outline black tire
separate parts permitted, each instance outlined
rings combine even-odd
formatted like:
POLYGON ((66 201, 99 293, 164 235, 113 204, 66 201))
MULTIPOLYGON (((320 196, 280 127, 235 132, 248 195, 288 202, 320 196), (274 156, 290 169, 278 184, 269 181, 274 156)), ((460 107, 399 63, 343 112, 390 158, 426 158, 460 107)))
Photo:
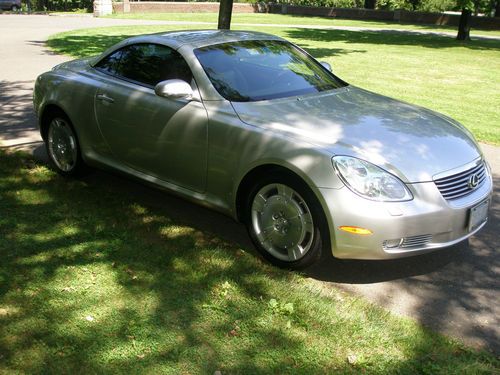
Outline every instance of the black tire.
POLYGON ((16 12, 20 9, 15 5, 14 4, 11 8, 11 9, 12 12, 16 12))
POLYGON ((287 269, 300 270, 312 264, 320 258, 323 250, 328 248, 329 242, 328 227, 324 213, 318 200, 306 183, 299 178, 287 173, 279 172, 262 178, 251 188, 246 200, 244 220, 251 239, 260 254, 267 260, 276 266, 287 269), (313 223, 308 223, 310 218, 313 223), (260 198, 255 200, 258 194, 260 198))
POLYGON ((47 153, 52 167, 61 175, 67 177, 77 177, 82 175, 87 171, 87 167, 84 162, 81 155, 81 151, 77 135, 71 122, 67 116, 61 110, 53 113, 48 120, 45 136, 45 144, 47 153))

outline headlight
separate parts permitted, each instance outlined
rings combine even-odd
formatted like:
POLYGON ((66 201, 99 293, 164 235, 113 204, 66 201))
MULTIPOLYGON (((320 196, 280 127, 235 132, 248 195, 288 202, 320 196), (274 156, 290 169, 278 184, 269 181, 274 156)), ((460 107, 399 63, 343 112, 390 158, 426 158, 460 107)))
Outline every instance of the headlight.
POLYGON ((349 189, 365 198, 378 201, 406 201, 414 198, 411 193, 403 182, 395 176, 376 166, 363 160, 352 157, 344 156, 335 156, 333 159, 333 164, 339 176, 349 189))

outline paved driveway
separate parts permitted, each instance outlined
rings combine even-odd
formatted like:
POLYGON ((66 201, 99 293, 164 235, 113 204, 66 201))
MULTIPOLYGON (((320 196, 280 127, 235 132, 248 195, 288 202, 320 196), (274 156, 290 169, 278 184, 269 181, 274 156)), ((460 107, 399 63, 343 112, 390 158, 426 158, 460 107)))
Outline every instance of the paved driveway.
MULTIPOLYGON (((436 253, 402 260, 377 262, 336 260, 330 259, 307 270, 307 276, 324 281, 328 285, 354 292, 396 313, 413 317, 431 328, 459 338, 472 345, 488 348, 499 354, 500 350, 499 336, 500 332, 500 256, 498 250, 500 226, 500 148, 483 145, 483 149, 493 168, 496 190, 490 221, 485 229, 470 241, 436 253)), ((46 158, 36 127, 31 105, 31 93, 33 82, 38 74, 63 61, 65 57, 54 55, 44 47, 44 42, 49 35, 57 32, 78 28, 137 23, 156 23, 76 17, 24 16, 0 15, 0 54, 2 61, 0 72, 0 139, 4 147, 30 149, 40 158, 46 158)), ((253 249, 243 227, 226 217, 127 180, 102 172, 97 172, 88 178, 93 184, 114 184, 122 189, 133 190, 145 203, 165 207, 171 215, 199 229, 216 233, 246 249, 253 249)))

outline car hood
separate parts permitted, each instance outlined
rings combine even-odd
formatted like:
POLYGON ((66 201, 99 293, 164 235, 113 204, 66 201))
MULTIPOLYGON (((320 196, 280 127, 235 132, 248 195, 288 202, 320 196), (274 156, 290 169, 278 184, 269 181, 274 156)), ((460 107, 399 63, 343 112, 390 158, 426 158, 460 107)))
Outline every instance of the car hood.
POLYGON ((393 173, 406 182, 417 182, 432 181, 432 176, 466 164, 481 156, 481 152, 471 134, 462 126, 450 118, 423 108, 415 106, 351 86, 321 94, 257 102, 232 102, 233 107, 242 121, 248 124, 269 129, 308 141, 329 151, 334 155, 346 155, 358 157, 376 164, 393 173))

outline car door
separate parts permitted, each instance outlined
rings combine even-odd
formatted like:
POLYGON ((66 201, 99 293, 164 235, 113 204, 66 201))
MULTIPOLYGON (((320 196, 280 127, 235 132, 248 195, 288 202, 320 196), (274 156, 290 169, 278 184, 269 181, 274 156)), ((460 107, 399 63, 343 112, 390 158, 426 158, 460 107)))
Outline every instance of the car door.
POLYGON ((183 79, 195 86, 190 69, 180 54, 171 48, 162 45, 142 43, 127 46, 103 59, 95 67, 105 78, 105 85, 97 90, 95 100, 95 113, 97 122, 104 138, 116 158, 136 170, 172 183, 200 192, 205 191, 207 160, 207 130, 208 120, 207 113, 201 101, 180 99, 174 100, 158 96, 154 92, 154 87, 158 82, 169 79, 183 79))

